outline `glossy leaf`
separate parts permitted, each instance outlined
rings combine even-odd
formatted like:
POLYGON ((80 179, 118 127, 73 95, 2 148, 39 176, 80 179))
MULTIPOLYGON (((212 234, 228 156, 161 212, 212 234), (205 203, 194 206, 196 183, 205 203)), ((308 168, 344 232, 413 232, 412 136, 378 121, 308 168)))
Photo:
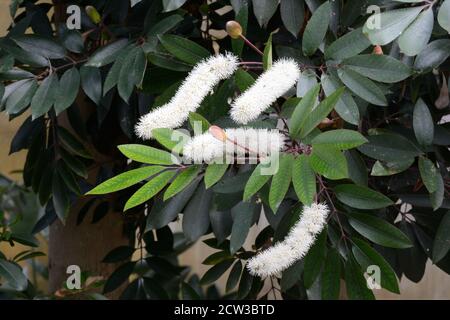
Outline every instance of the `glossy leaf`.
POLYGON ((397 228, 386 221, 372 215, 360 213, 346 213, 349 217, 349 222, 352 227, 362 235, 373 242, 381 245, 387 247, 403 249, 410 248, 412 244, 409 238, 397 228))
POLYGON ((127 188, 140 182, 164 170, 164 167, 160 166, 147 166, 136 169, 130 170, 126 172, 120 174, 100 184, 88 192, 87 194, 104 194, 118 191, 127 188))
POLYGON ((124 211, 128 210, 145 202, 149 200, 165 187, 175 174, 175 171, 166 171, 161 173, 149 181, 131 196, 125 204, 124 211))

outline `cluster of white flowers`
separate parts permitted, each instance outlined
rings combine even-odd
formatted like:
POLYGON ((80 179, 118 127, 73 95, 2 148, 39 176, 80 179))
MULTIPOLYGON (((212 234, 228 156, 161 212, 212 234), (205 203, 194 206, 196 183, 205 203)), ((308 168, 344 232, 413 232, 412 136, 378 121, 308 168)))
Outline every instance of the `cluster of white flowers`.
POLYGON ((237 156, 262 157, 269 156, 274 153, 278 153, 284 145, 284 136, 277 130, 257 129, 249 128, 232 128, 224 130, 226 139, 223 141, 214 136, 209 132, 196 136, 183 146, 183 154, 186 159, 195 163, 210 162, 224 156, 222 155, 230 156, 237 155, 237 156))
POLYGON ((247 267, 252 275, 257 275, 263 278, 270 276, 277 275, 300 259, 307 253, 314 242, 317 236, 324 228, 329 211, 325 204, 313 204, 310 206, 304 206, 301 218, 291 230, 284 241, 278 243, 249 260, 247 267))
POLYGON ((272 67, 262 74, 250 88, 241 95, 232 103, 231 110, 231 117, 236 123, 245 124, 256 119, 262 112, 268 108, 280 97, 295 85, 299 78, 300 74, 300 69, 296 62, 292 59, 280 59, 274 63, 272 67))
POLYGON ((150 112, 142 117, 136 127, 136 132, 138 136, 144 139, 150 139, 152 136, 152 130, 158 128, 176 128, 181 126, 187 119, 190 112, 194 112, 208 94, 221 80, 229 78, 238 68, 238 61, 237 57, 228 53, 211 57, 200 63, 195 66, 178 90, 174 97, 166 104, 150 112))

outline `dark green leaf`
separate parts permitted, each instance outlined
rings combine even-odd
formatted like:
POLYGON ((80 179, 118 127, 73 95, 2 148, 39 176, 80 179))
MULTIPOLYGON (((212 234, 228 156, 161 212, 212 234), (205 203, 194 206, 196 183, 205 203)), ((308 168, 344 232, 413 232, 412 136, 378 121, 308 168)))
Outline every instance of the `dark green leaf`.
POLYGON ((344 185, 339 185, 334 188, 335 193, 338 199, 345 204, 358 209, 378 209, 386 207, 391 205, 394 203, 389 198, 382 194, 376 191, 363 186, 348 184, 344 185))
POLYGON ((99 69, 94 67, 87 67, 83 66, 80 70, 81 80, 81 86, 86 94, 94 103, 98 105, 102 96, 102 78, 99 69))
POLYGON ((44 80, 39 87, 33 97, 31 101, 31 106, 32 118, 33 120, 48 112, 54 103, 59 86, 57 74, 53 73, 44 80))
POLYGON ((347 213, 349 217, 349 221, 352 227, 368 239, 376 243, 387 247, 404 249, 412 246, 411 242, 408 237, 397 228, 384 220, 368 214, 356 213, 347 213))
POLYGON ((306 56, 309 56, 315 53, 315 52, 320 45, 324 39, 329 26, 331 14, 331 3, 327 1, 315 10, 306 27, 303 36, 302 46, 303 52, 306 56))
POLYGON ((182 61, 186 62, 192 65, 196 64, 201 60, 209 56, 210 54, 206 49, 192 41, 182 37, 174 35, 160 35, 159 39, 166 50, 182 61))

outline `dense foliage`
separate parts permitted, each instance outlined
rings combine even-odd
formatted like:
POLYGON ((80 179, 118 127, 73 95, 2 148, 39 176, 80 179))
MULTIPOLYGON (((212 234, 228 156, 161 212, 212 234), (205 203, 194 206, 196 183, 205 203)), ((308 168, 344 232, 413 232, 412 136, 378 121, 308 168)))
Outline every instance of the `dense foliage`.
MULTIPOLYGON (((56 5, 38 4, 34 0, 11 1, 11 13, 15 18, 7 36, 0 40, 0 83, 1 108, 12 120, 25 112, 31 112, 12 142, 11 153, 27 148, 27 159, 23 171, 24 184, 36 194, 45 211, 32 232, 44 230, 56 219, 65 220, 72 204, 81 197, 90 197, 77 216, 81 222, 90 206, 95 208, 93 224, 113 210, 123 211, 131 226, 130 235, 138 231, 137 244, 117 248, 104 258, 105 263, 125 261, 105 283, 104 293, 115 290, 133 274, 137 275, 121 296, 126 299, 219 297, 214 284, 229 268, 225 298, 238 298, 335 299, 339 297, 341 279, 345 280, 347 296, 352 299, 373 299, 363 275, 369 265, 378 265, 381 271, 381 287, 398 294, 398 278, 405 277, 416 282, 421 281, 428 258, 445 272, 450 273, 450 235, 449 164, 450 126, 442 118, 450 112, 448 86, 450 46, 450 1, 385 1, 257 0, 249 1, 123 0, 55 1, 56 5), (156 129, 153 140, 140 141, 133 130, 139 117, 169 101, 194 65, 215 53, 230 51, 242 60, 241 69, 218 85, 183 126, 192 135, 197 120, 205 132, 212 124, 222 128, 239 127, 229 117, 229 102, 245 90, 280 57, 294 58, 302 70, 296 89, 288 92, 248 126, 255 128, 280 128, 288 142, 280 157, 279 170, 272 176, 260 174, 260 164, 174 164, 170 151, 174 145, 172 129, 156 129), (326 202, 331 210, 327 226, 306 256, 284 272, 267 280, 252 276, 245 267, 247 260, 258 252, 283 239, 298 218, 303 206, 315 202, 326 202), (202 263, 212 266, 202 278, 189 274, 189 269, 178 265, 177 256, 203 235, 210 235, 204 242, 217 251, 202 263), (65 24, 65 6, 75 3, 81 6, 82 30, 68 30, 65 24), (250 229, 264 215, 269 225, 259 233, 251 248, 243 247, 250 229), (167 226, 182 214, 182 233, 175 233, 167 226), (369 5, 377 5, 383 12, 370 20, 369 5), (245 37, 240 37, 237 23, 225 33, 227 21, 237 20, 245 37), (129 260, 134 252, 145 248, 147 253, 137 260, 129 260)), ((25 280, 12 278, 9 269, 17 273, 18 266, 0 255, 0 278, 23 292, 26 288, 25 280)))

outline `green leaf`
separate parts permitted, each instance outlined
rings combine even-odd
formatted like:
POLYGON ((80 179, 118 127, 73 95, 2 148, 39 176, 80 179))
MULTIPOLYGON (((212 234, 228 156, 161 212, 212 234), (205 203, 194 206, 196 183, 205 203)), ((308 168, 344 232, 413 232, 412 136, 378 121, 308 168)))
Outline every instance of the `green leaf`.
POLYGON ((161 150, 148 146, 136 144, 127 144, 125 145, 119 145, 118 148, 126 157, 130 159, 138 162, 150 164, 171 165, 178 163, 178 160, 171 154, 165 151, 161 150))
MULTIPOLYGON (((296 93, 297 97, 301 98, 305 96, 308 92, 310 90, 318 83, 316 74, 313 70, 307 69, 305 70, 300 72, 300 75, 296 85, 296 93)), ((318 104, 318 100, 316 100, 314 105, 318 104)))
POLYGON ((149 200, 165 187, 175 174, 175 171, 165 171, 153 178, 149 181, 131 196, 125 205, 124 210, 125 211, 141 204, 149 200))
POLYGON ((182 171, 173 181, 167 189, 164 194, 164 201, 168 200, 169 199, 177 194, 187 187, 198 175, 200 171, 200 166, 192 166, 182 171))
POLYGON ((180 130, 175 130, 167 128, 158 128, 152 130, 152 134, 153 138, 159 142, 163 146, 170 151, 176 154, 181 153, 183 147, 189 140, 191 138, 180 130))
POLYGON ((181 296, 183 300, 201 300, 201 298, 197 292, 188 284, 183 282, 181 285, 181 296))
POLYGON ((326 98, 315 108, 309 113, 303 121, 300 131, 299 137, 302 138, 306 137, 310 132, 320 124, 322 120, 326 118, 329 113, 333 110, 339 99, 342 95, 345 89, 346 88, 342 87, 337 90, 326 98))
POLYGON ((322 296, 321 294, 323 300, 338 300, 340 292, 340 287, 341 263, 339 254, 337 250, 331 247, 328 251, 327 257, 323 269, 321 282, 322 286, 322 296))
POLYGON ((23 49, 28 52, 34 53, 38 53, 39 55, 49 59, 60 59, 65 57, 66 51, 64 47, 54 41, 35 34, 29 34, 13 38, 14 41, 23 49))
POLYGON ((303 37, 302 45, 303 53, 307 56, 314 54, 317 49, 323 41, 325 37, 330 22, 331 12, 331 5, 329 1, 327 1, 314 11, 314 12, 307 24, 304 32, 303 37))
POLYGON ((386 247, 403 249, 412 247, 411 242, 407 236, 397 228, 388 222, 384 220, 369 214, 355 213, 346 213, 349 217, 349 222, 351 226, 363 236, 375 243, 386 247))
POLYGON ((303 126, 306 120, 314 107, 317 100, 320 90, 320 86, 321 85, 317 84, 305 94, 305 95, 300 101, 295 108, 290 121, 290 135, 293 137, 298 137, 303 126))
POLYGON ((206 57, 210 56, 210 53, 203 47, 192 41, 182 37, 174 35, 161 35, 158 37, 165 49, 182 61, 186 62, 192 65, 196 64, 206 57))
POLYGON ((450 55, 450 39, 440 39, 429 43, 427 47, 417 56, 414 64, 414 68, 418 70, 423 71, 435 68, 442 64, 450 55))
POLYGON ((27 278, 26 278, 21 269, 18 265, 8 261, 0 258, 0 275, 12 289, 19 291, 23 291, 27 288, 28 284, 27 278))
POLYGON ((58 79, 57 74, 53 73, 44 80, 39 87, 33 97, 31 101, 31 105, 32 117, 33 120, 41 116, 49 111, 55 101, 56 95, 58 88, 58 79))
POLYGON ((402 161, 390 162, 385 163, 387 162, 376 161, 372 168, 371 175, 372 176, 389 176, 397 174, 402 172, 406 170, 413 164, 415 160, 414 158, 409 158, 411 159, 400 160, 402 161))
POLYGON ((367 21, 363 29, 363 33, 367 35, 372 44, 377 45, 385 45, 391 42, 401 35, 404 30, 413 22, 425 6, 420 7, 406 8, 377 13, 371 16, 367 21), (380 22, 378 27, 375 22, 380 22))
POLYGON ((194 242, 209 231, 210 224, 209 211, 210 211, 213 193, 211 189, 206 190, 203 184, 200 184, 191 200, 189 202, 183 212, 182 230, 186 238, 189 242, 194 242))
POLYGON ((105 263, 114 263, 126 260, 130 258, 135 251, 135 248, 130 246, 119 246, 110 251, 103 259, 102 262, 105 263))
POLYGON ((434 239, 433 248, 432 252, 433 262, 436 263, 443 259, 447 255, 450 250, 450 211, 448 211, 442 219, 438 228, 434 239))
POLYGON ((273 61, 272 52, 272 32, 269 37, 267 42, 266 42, 264 51, 263 56, 263 66, 264 70, 267 70, 271 68, 272 66, 273 61))
POLYGON ((126 46, 120 50, 120 54, 119 55, 110 69, 106 77, 103 88, 103 96, 104 96, 115 86, 116 86, 119 80, 120 71, 122 67, 124 61, 128 54, 133 48, 133 46, 126 46))
POLYGON ((268 182, 271 177, 271 175, 266 174, 262 174, 262 171, 266 165, 267 164, 261 163, 255 168, 255 169, 250 177, 247 182, 245 186, 243 197, 243 201, 247 201, 255 194, 268 182))
POLYGON ((103 194, 110 193, 125 189, 142 181, 160 172, 166 168, 159 166, 147 166, 127 171, 105 181, 88 192, 86 193, 87 195, 98 194, 103 194))
POLYGON ((304 274, 303 276, 305 288, 310 289, 321 272, 324 263, 326 258, 327 230, 325 228, 317 238, 315 242, 311 248, 308 252, 304 259, 304 274))
POLYGON ((85 149, 84 145, 70 132, 66 129, 62 127, 58 127, 57 130, 58 137, 63 144, 65 148, 73 153, 78 155, 82 157, 90 159, 92 157, 89 152, 85 149))
POLYGON ((285 292, 287 291, 296 285, 301 279, 303 275, 303 267, 304 265, 303 260, 298 260, 292 265, 290 267, 283 271, 281 280, 280 285, 282 291, 285 292))
POLYGON ((117 268, 109 277, 104 286, 103 291, 104 294, 108 293, 115 290, 116 289, 126 281, 127 281, 131 274, 133 273, 136 262, 127 262, 117 268))
POLYGON ((340 37, 329 46, 325 49, 325 55, 326 59, 340 60, 352 57, 357 55, 366 49, 370 46, 370 42, 367 38, 362 32, 362 28, 358 28, 340 37))
POLYGON ((76 98, 78 94, 80 83, 80 75, 77 68, 72 68, 66 71, 65 71, 60 80, 58 89, 56 93, 54 108, 57 116, 58 115, 72 105, 76 98))
POLYGON ((277 211, 287 192, 291 183, 292 171, 294 160, 292 155, 282 154, 280 156, 279 167, 276 173, 273 177, 271 184, 269 195, 269 201, 270 207, 274 213, 277 211))
POLYGON ((243 299, 247 297, 251 290, 255 278, 251 275, 246 266, 244 266, 243 270, 239 284, 238 291, 238 299, 243 299))
POLYGON ((328 179, 334 180, 338 180, 343 179, 348 177, 348 171, 347 162, 345 157, 343 153, 337 149, 333 147, 326 147, 319 145, 313 147, 312 153, 310 156, 310 160, 309 162, 314 171, 328 179))
POLYGON ((203 285, 211 284, 212 283, 216 281, 230 268, 234 261, 233 259, 229 259, 221 262, 209 269, 204 275, 199 282, 203 285))
POLYGON ((345 281, 346 285, 347 295, 350 300, 374 300, 375 298, 371 290, 368 289, 367 282, 364 277, 364 273, 358 265, 355 260, 351 255, 345 264, 345 281))
POLYGON ((434 122, 431 114, 428 107, 422 99, 420 98, 417 102, 414 108, 413 119, 413 124, 414 132, 418 142, 422 145, 425 146, 431 145, 433 143, 434 133, 434 122))
POLYGON ((183 17, 181 15, 175 14, 164 18, 151 27, 147 33, 147 38, 163 34, 169 31, 174 28, 181 22, 183 21, 183 17))
POLYGON ((394 203, 389 198, 382 194, 376 191, 363 186, 349 184, 339 185, 334 188, 335 193, 338 199, 343 203, 354 208, 361 209, 378 209, 386 207, 391 205, 394 203))
POLYGON ((158 202, 153 206, 151 211, 147 219, 147 225, 146 230, 157 229, 164 227, 174 220, 179 213, 182 212, 188 202, 191 198, 200 182, 200 178, 197 178, 187 187, 179 193, 172 198, 165 202, 160 202, 161 206, 157 206, 158 202))
POLYGON ((98 105, 102 96, 102 79, 99 68, 87 67, 83 66, 80 70, 81 82, 81 86, 83 90, 86 94, 94 103, 98 105))
POLYGON ((338 70, 338 75, 341 81, 356 95, 360 97, 366 101, 371 103, 375 105, 383 106, 387 106, 387 101, 381 89, 374 82, 367 78, 345 67, 338 70))
POLYGON ((414 56, 418 54, 425 48, 429 41, 433 30, 434 22, 434 16, 432 6, 428 9, 419 14, 417 18, 399 37, 398 42, 400 48, 402 52, 409 56, 414 56))
POLYGON ((9 86, 5 89, 4 100, 7 96, 5 111, 10 115, 14 115, 19 113, 23 111, 30 103, 38 87, 38 83, 34 80, 23 80, 23 82, 19 81, 18 86, 14 87, 14 91, 10 93, 7 93, 9 86))
POLYGON ((283 0, 280 5, 281 17, 284 25, 289 32, 296 38, 299 33, 304 21, 304 13, 305 11, 304 0, 283 0))
POLYGON ((254 204, 254 202, 241 202, 235 206, 231 209, 231 213, 233 220, 230 241, 230 253, 233 255, 242 247, 246 239, 250 229, 255 219, 254 218, 256 209, 260 207, 254 204))
POLYGON ((394 293, 400 294, 398 282, 395 272, 386 260, 374 249, 366 242, 362 240, 355 238, 351 238, 354 245, 352 248, 353 254, 363 270, 368 268, 369 266, 374 265, 378 266, 381 272, 380 277, 381 282, 379 285, 384 288, 394 293))
POLYGON ((397 83, 409 77, 412 73, 411 69, 403 63, 389 56, 385 55, 365 54, 367 55, 360 55, 349 58, 342 61, 342 65, 346 66, 346 68, 356 72, 359 74, 375 81, 390 83, 397 83))
POLYGON ((176 10, 180 8, 186 1, 187 0, 163 0, 163 4, 164 12, 168 12, 176 10))
POLYGON ((322 133, 313 138, 311 142, 312 146, 318 145, 337 148, 337 149, 342 150, 351 149, 359 146, 369 141, 362 135, 356 131, 345 129, 336 129, 338 130, 333 130, 322 133))
POLYGON ((309 162, 309 157, 303 154, 294 161, 292 176, 292 180, 295 191, 300 201, 305 205, 311 205, 314 199, 316 192, 316 178, 313 170, 309 162))
POLYGON ((202 263, 204 265, 215 265, 225 260, 232 258, 232 257, 229 252, 225 251, 218 251, 208 256, 202 263))
POLYGON ((73 172, 79 176, 85 178, 86 180, 87 176, 87 172, 86 167, 83 162, 78 159, 74 156, 69 153, 65 150, 60 148, 59 153, 63 160, 66 164, 71 170, 73 172))
POLYGON ((418 165, 421 177, 423 182, 429 193, 434 193, 437 189, 437 175, 439 175, 438 169, 436 167, 430 160, 426 158, 421 156, 422 157, 419 157, 418 165))
POLYGON ((449 33, 450 33, 450 0, 445 0, 442 4, 439 10, 438 15, 438 21, 439 25, 449 33))
POLYGON ((63 44, 65 48, 72 52, 77 53, 82 53, 84 50, 84 43, 82 35, 79 31, 75 30, 66 30, 68 31, 63 31, 61 37, 62 44, 63 44))
POLYGON ((242 263, 239 259, 234 265, 230 272, 226 285, 226 292, 228 292, 234 289, 238 283, 241 276, 242 270, 242 263))
POLYGON ((52 182, 52 193, 53 205, 56 213, 58 217, 61 221, 64 224, 69 213, 70 205, 69 193, 65 186, 64 181, 60 178, 58 174, 54 174, 52 182))
POLYGON ((98 68, 109 64, 115 61, 118 56, 120 52, 128 43, 128 39, 120 39, 105 46, 101 47, 94 52, 89 59, 85 64, 85 66, 95 67, 98 68))
MULTIPOLYGON (((347 122, 355 125, 359 125, 360 115, 359 109, 358 107, 349 91, 350 90, 345 90, 342 95, 339 99, 335 106, 335 110, 342 119, 347 122)), ((327 75, 324 73, 321 78, 321 83, 326 96, 330 95, 344 85, 336 78, 330 75, 327 75)))
POLYGON ((209 164, 207 168, 206 168, 204 180, 205 182, 206 189, 210 188, 212 186, 220 180, 223 176, 228 168, 229 164, 216 164, 212 163, 214 164, 209 164))
POLYGON ((120 96, 126 102, 128 102, 129 98, 132 93, 135 86, 140 86, 141 85, 146 67, 147 60, 143 51, 141 47, 136 47, 128 53, 123 62, 119 75, 117 88, 120 96))
POLYGON ((367 186, 368 184, 368 178, 367 169, 366 165, 359 152, 355 150, 345 151, 345 156, 347 161, 349 177, 353 182, 360 185, 367 186))
POLYGON ((385 133, 365 137, 370 141, 357 149, 368 157, 387 162, 396 162, 407 161, 421 154, 421 151, 414 146, 409 140, 399 134, 385 133))
POLYGON ((199 114, 194 112, 190 112, 189 115, 189 123, 192 129, 198 134, 205 132, 206 132, 211 125, 203 116, 199 114))
POLYGON ((267 25, 269 21, 276 11, 276 10, 278 6, 278 0, 252 0, 253 8, 254 13, 258 22, 260 26, 264 28, 268 26, 267 25))
POLYGON ((238 69, 234 75, 234 79, 236 83, 236 85, 239 89, 239 91, 243 92, 252 86, 255 82, 255 80, 250 73, 242 69, 238 69))
POLYGON ((436 177, 436 191, 430 194, 430 198, 431 204, 434 210, 435 211, 441 207, 443 203, 444 199, 444 194, 445 190, 443 178, 442 178, 441 174, 437 174, 436 177))

